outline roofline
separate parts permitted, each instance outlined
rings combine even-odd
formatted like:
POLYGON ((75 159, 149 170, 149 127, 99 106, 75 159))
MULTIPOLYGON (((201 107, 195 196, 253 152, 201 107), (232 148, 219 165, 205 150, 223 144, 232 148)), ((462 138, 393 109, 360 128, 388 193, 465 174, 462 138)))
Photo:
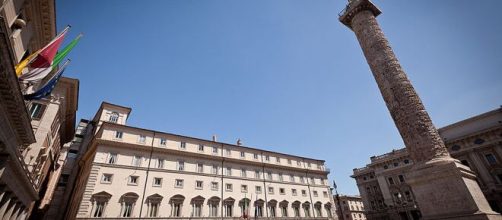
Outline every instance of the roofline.
POLYGON ((92 121, 96 121, 97 117, 102 111, 105 105, 108 105, 114 107, 125 109, 127 112, 127 116, 126 120, 128 119, 130 114, 132 110, 132 108, 115 104, 104 101, 102 101, 98 110, 94 116, 92 120, 92 121))
POLYGON ((490 111, 465 119, 454 123, 443 127, 438 129, 438 132, 463 125, 464 124, 473 121, 490 116, 498 113, 502 113, 502 104, 500 107, 490 111))
POLYGON ((187 136, 176 134, 165 132, 148 129, 137 127, 132 126, 113 123, 107 122, 104 121, 102 125, 109 125, 123 127, 142 130, 150 132, 154 132, 160 134, 170 135, 183 138, 194 139, 200 141, 208 142, 225 145, 235 147, 249 149, 264 152, 282 155, 292 157, 300 158, 305 160, 309 160, 321 162, 324 164, 325 160, 316 159, 312 158, 305 157, 289 154, 277 152, 251 147, 233 144, 222 142, 214 141, 200 138, 187 136))

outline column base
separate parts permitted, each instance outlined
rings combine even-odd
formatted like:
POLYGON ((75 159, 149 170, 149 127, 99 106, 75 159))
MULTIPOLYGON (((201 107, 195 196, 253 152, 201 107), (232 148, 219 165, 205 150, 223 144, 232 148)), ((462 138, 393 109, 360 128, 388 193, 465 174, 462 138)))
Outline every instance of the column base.
POLYGON ((494 212, 489 205, 476 180, 476 176, 467 166, 463 165, 457 160, 449 157, 435 159, 425 162, 415 164, 407 174, 407 181, 411 187, 424 220, 446 220, 457 219, 482 220, 486 219, 493 220, 502 220, 502 216, 498 213, 494 212))

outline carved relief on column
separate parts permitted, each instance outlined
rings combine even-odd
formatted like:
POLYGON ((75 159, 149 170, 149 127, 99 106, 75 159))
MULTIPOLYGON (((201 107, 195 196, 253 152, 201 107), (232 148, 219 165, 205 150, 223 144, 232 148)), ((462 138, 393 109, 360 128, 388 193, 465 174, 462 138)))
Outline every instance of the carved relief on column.
POLYGON ((360 12, 353 17, 351 24, 359 42, 386 104, 393 119, 413 160, 419 162, 441 157, 449 157, 449 154, 444 144, 432 122, 421 101, 400 65, 388 42, 379 26, 375 17, 372 12, 367 10, 360 12))

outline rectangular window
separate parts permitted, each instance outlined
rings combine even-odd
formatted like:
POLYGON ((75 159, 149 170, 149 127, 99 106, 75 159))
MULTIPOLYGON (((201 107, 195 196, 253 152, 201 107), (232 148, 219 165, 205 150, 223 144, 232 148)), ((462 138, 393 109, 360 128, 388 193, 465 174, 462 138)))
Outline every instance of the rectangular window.
POLYGON ((177 170, 180 171, 184 171, 184 161, 180 161, 182 160, 178 161, 177 170))
POLYGON ((317 184, 316 183, 314 178, 313 177, 310 179, 310 183, 313 185, 317 184))
POLYGON ((326 199, 328 197, 328 193, 325 191, 323 191, 323 195, 326 199))
POLYGON ((309 161, 307 164, 308 168, 311 168, 311 163, 309 161))
POLYGON ((295 178, 294 175, 290 175, 290 182, 295 182, 295 178))
POLYGON ((231 192, 233 189, 233 185, 228 183, 225 185, 226 192, 227 191, 231 192))
POLYGON ((151 203, 150 206, 148 213, 148 217, 158 217, 159 205, 161 204, 157 202, 155 203, 151 203))
POLYGON ((113 174, 103 174, 102 178, 101 183, 111 183, 112 181, 113 174))
POLYGON ((153 186, 161 186, 162 184, 162 178, 155 177, 153 181, 153 186))
POLYGON ((305 183, 304 177, 302 175, 300 178, 300 182, 303 183, 305 183))
POLYGON ((195 188, 198 189, 203 189, 203 181, 196 181, 195 188))
POLYGON ((279 163, 280 163, 280 158, 278 157, 276 157, 276 162, 279 163))
POLYGON ((292 189, 292 195, 295 196, 297 195, 297 190, 296 189, 292 189))
POLYGON ((217 154, 218 152, 218 148, 217 147, 213 147, 213 151, 212 149, 213 154, 217 154))
POLYGON ((240 157, 243 158, 245 157, 245 152, 243 151, 240 152, 240 157))
POLYGON ((318 192, 317 191, 313 191, 313 193, 314 197, 318 197, 318 192))
POLYGON ((104 213, 104 209, 105 203, 104 201, 97 201, 96 204, 96 208, 93 210, 95 210, 92 217, 103 217, 104 213))
POLYGON ((270 161, 270 157, 267 155, 266 154, 265 159, 266 161, 270 161))
POLYGON ((198 165, 197 163, 197 172, 199 173, 203 173, 203 164, 199 163, 198 165))
POLYGON ((491 165, 493 165, 497 164, 497 162, 496 158, 493 154, 489 153, 487 154, 485 154, 486 161, 491 165))
POLYGON ((256 170, 258 171, 255 171, 255 177, 256 179, 260 179, 261 178, 260 171, 256 170))
POLYGON ((160 145, 162 146, 166 146, 166 139, 165 138, 161 138, 160 141, 160 145))
POLYGON ((30 110, 30 115, 33 121, 34 120, 40 120, 44 113, 46 108, 46 105, 38 103, 32 103, 30 110))
POLYGON ((302 196, 307 196, 306 191, 307 190, 301 190, 302 196))
POLYGON ((279 181, 283 181, 283 174, 281 173, 277 176, 279 176, 279 181))
POLYGON ((218 190, 218 182, 211 182, 211 190, 216 191, 218 190))
POLYGON ((283 195, 285 194, 285 188, 280 188, 279 191, 280 194, 283 195))
POLYGON ((178 188, 183 188, 184 181, 181 179, 176 179, 175 182, 175 187, 178 188))
POLYGON ((108 159, 107 163, 110 164, 115 164, 117 161, 117 154, 115 153, 110 153, 108 159))
POLYGON ((274 188, 272 187, 268 187, 268 193, 270 194, 274 194, 274 188))
POLYGON ((292 163, 291 159, 289 159, 287 160, 289 165, 293 164, 292 163))
POLYGON ((231 150, 230 149, 226 149, 226 154, 227 156, 231 156, 231 150))
POLYGON ((399 175, 398 177, 400 182, 403 183, 405 182, 404 176, 403 175, 399 175))
POLYGON ((164 160, 159 158, 158 160, 157 158, 157 168, 164 168, 164 160))
POLYGON ((128 184, 131 185, 137 185, 138 183, 138 178, 140 177, 136 176, 129 176, 128 184))
POLYGON ((301 162, 299 161, 297 161, 297 166, 301 166, 301 162))
POLYGON ((241 192, 246 193, 248 192, 248 186, 246 185, 241 185, 241 192))
POLYGON ((267 173, 267 178, 268 180, 272 180, 272 173, 270 172, 267 173))
POLYGON ((246 171, 247 173, 246 169, 242 168, 241 171, 241 177, 245 177, 243 178, 247 177, 246 171))
POLYGON ((227 176, 231 176, 232 175, 232 171, 231 167, 227 167, 226 170, 226 174, 227 176))
POLYGON ((212 168, 211 172, 212 171, 211 173, 214 174, 218 174, 218 166, 217 165, 213 165, 212 168))
POLYGON ((255 190, 257 194, 261 194, 262 193, 262 189, 261 186, 255 186, 255 190))
POLYGON ((390 185, 394 185, 394 181, 392 177, 390 177, 389 176, 388 181, 390 185))
POLYGON ((115 136, 116 139, 122 139, 123 136, 123 132, 121 131, 116 131, 115 136))
POLYGON ((204 145, 200 144, 198 148, 198 151, 203 152, 204 150, 204 145))
POLYGON ((186 149, 186 142, 180 142, 180 148, 182 149, 186 149))
POLYGON ((254 153, 253 156, 254 159, 258 159, 258 154, 254 153))
POLYGON ((140 135, 138 141, 140 143, 144 144, 146 141, 146 136, 144 135, 140 135))

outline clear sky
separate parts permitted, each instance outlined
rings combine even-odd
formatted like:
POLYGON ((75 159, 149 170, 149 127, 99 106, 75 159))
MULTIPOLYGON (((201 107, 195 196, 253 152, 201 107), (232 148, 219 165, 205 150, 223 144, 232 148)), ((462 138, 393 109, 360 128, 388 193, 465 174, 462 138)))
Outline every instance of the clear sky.
MULTIPOLYGON (((57 24, 60 31, 67 23, 72 25, 71 35, 66 41, 83 31, 85 35, 69 56, 73 60, 64 75, 80 79, 80 89, 78 118, 92 118, 102 100, 131 107, 133 112, 127 124, 167 132, 208 139, 215 133, 220 141, 234 143, 240 137, 247 146, 326 160, 327 167, 331 168, 330 179, 336 178, 340 193, 358 194, 357 186, 351 176, 353 168, 361 167, 369 162, 369 158, 404 146, 388 112, 354 34, 338 21, 338 12, 342 10, 346 2, 342 0, 259 0, 239 1, 229 0, 129 1, 107 0, 67 1, 57 0, 57 24)), ((417 90, 437 128, 499 107, 502 103, 502 12, 502 1, 491 0, 477 1, 460 0, 394 1, 374 0, 383 12, 378 19, 402 65, 417 90)))

